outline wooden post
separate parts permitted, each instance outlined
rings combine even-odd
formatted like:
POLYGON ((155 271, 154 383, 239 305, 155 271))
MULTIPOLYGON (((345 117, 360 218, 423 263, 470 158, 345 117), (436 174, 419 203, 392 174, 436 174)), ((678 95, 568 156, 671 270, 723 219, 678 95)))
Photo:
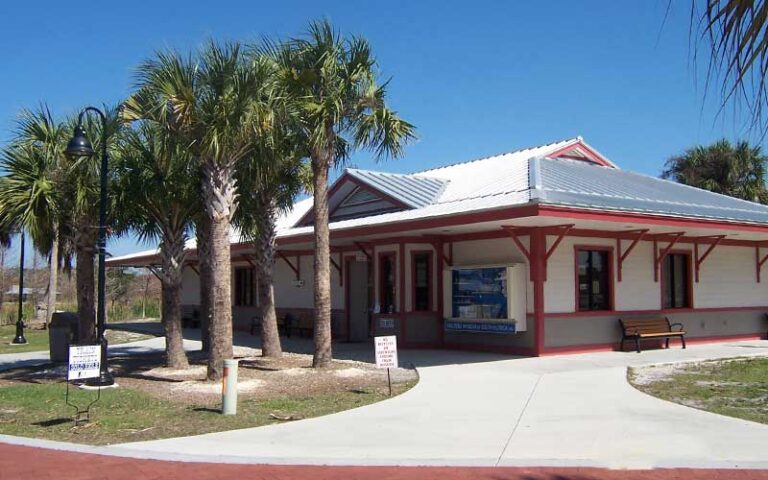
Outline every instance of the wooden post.
POLYGON ((545 325, 544 310, 545 306, 544 289, 545 238, 544 232, 540 229, 533 229, 530 235, 529 255, 529 260, 530 276, 533 283, 533 287, 534 347, 534 356, 540 356, 544 353, 545 337, 545 325))

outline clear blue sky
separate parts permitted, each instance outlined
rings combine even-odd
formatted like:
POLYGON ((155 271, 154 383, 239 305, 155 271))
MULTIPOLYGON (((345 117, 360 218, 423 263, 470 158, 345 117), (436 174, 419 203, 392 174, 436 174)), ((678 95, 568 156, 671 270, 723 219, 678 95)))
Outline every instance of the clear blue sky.
MULTIPOLYGON (((689 2, 674 3, 665 24, 668 0, 508 2, 473 1, 455 5, 444 1, 336 2, 300 1, 186 1, 78 2, 10 2, 4 6, 0 28, 0 65, 0 140, 8 139, 17 110, 46 101, 57 115, 71 114, 82 105, 116 102, 130 92, 134 67, 156 49, 171 47, 187 51, 209 38, 255 40, 262 36, 283 37, 301 34, 309 20, 326 16, 342 31, 361 35, 370 40, 384 76, 391 77, 390 102, 399 113, 418 127, 419 140, 408 148, 404 159, 375 166, 364 153, 355 156, 351 163, 364 168, 411 171, 580 135, 623 168, 657 176, 666 158, 690 146, 722 138, 741 139, 743 119, 730 113, 717 117, 718 99, 705 100, 702 75, 696 76, 689 47, 689 2)), ((110 252, 116 255, 146 248, 129 238, 111 243, 110 252)))

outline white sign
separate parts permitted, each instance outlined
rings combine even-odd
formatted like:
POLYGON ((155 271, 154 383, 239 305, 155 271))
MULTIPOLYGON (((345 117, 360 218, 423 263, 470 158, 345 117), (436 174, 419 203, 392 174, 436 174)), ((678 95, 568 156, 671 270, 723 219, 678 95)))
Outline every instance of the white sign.
POLYGON ((97 344, 93 345, 69 346, 69 356, 67 380, 72 380, 92 378, 96 378, 100 376, 101 353, 101 346, 97 344))
POLYGON ((379 368, 398 368, 397 340, 396 336, 379 336, 375 337, 375 352, 376 366, 379 368))

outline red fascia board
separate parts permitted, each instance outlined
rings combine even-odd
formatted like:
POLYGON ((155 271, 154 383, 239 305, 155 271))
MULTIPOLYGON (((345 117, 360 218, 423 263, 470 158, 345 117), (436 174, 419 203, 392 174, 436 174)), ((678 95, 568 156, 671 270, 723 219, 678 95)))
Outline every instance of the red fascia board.
POLYGON ((617 168, 608 159, 590 147, 587 146, 582 140, 578 141, 563 147, 545 156, 552 158, 557 158, 574 149, 575 148, 579 148, 586 152, 590 160, 599 165, 612 168, 617 168))

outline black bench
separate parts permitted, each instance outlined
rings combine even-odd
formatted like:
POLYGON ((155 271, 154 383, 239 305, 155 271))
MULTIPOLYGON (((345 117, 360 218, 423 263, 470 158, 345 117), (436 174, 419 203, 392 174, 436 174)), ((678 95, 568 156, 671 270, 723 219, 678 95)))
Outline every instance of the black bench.
POLYGON ((666 348, 669 348, 669 339, 673 337, 679 337, 682 342, 682 348, 686 349, 686 343, 684 337, 686 333, 683 329, 683 325, 679 323, 670 323, 668 318, 664 317, 658 318, 634 319, 619 319, 623 332, 620 349, 624 352, 624 342, 629 339, 633 339, 635 341, 637 353, 641 353, 640 340, 647 339, 666 338, 666 348), (679 328, 673 331, 673 327, 679 328))

